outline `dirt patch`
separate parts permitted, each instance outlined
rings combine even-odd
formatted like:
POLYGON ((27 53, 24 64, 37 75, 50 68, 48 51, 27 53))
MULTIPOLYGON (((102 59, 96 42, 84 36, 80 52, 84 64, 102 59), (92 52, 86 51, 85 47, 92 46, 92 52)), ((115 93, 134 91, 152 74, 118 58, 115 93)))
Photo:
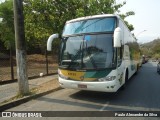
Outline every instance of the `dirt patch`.
MULTIPOLYGON (((33 63, 46 64, 46 57, 47 56, 38 54, 34 54, 32 55, 27 55, 27 60, 28 64, 33 63)), ((48 55, 47 60, 48 58, 48 63, 51 64, 59 62, 58 61, 58 60, 57 56, 52 56, 48 55)))
MULTIPOLYGON (((47 74, 47 70, 46 61, 45 55, 38 54, 34 54, 32 55, 27 55, 27 67, 28 77, 39 76, 40 73, 44 73, 45 76, 47 74)), ((7 60, 0 60, 0 83, 1 81, 12 80, 11 76, 11 72, 10 61, 9 59, 7 60)), ((51 74, 57 72, 58 66, 57 60, 57 56, 49 55, 48 56, 48 74, 51 74)), ((14 55, 13 59, 14 73, 14 79, 17 79, 17 73, 16 75, 17 70, 16 65, 16 59, 14 55)))

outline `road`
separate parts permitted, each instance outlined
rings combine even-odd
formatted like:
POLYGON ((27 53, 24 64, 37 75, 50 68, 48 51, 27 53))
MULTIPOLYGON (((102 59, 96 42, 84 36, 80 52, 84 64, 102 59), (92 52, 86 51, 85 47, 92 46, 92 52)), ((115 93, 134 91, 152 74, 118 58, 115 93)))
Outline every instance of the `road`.
MULTIPOLYGON (((151 62, 144 64, 140 69, 137 75, 133 76, 130 80, 128 80, 125 90, 119 90, 118 92, 114 93, 93 92, 91 91, 82 91, 70 89, 63 89, 52 93, 41 97, 37 99, 33 100, 16 107, 10 109, 7 111, 133 111, 137 110, 142 111, 160 111, 160 76, 156 71, 156 63, 152 62, 151 62)), ((150 118, 139 118, 142 119, 148 120, 150 118)), ((117 119, 115 118, 109 118, 112 119, 117 119)), ((160 119, 158 118, 153 118, 156 119, 160 119)), ((91 118, 87 118, 85 119, 89 119, 91 118)))

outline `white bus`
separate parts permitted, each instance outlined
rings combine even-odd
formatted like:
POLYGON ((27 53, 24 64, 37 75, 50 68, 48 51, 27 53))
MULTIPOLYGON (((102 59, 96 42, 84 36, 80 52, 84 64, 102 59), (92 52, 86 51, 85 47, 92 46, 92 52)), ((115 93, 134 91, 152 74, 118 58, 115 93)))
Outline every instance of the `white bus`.
MULTIPOLYGON (((119 88, 124 86, 126 82, 133 74, 137 72, 139 65, 140 57, 139 46, 136 41, 136 40, 132 35, 123 21, 118 15, 108 14, 104 14, 102 15, 98 15, 79 18, 68 21, 65 24, 61 39, 60 58, 58 71, 59 77, 58 75, 59 82, 61 87, 66 88, 70 88, 75 89, 96 91, 109 92, 116 92, 119 88)), ((51 52, 52 45, 52 41, 56 38, 58 38, 58 34, 54 34, 49 37, 47 44, 47 50, 51 52)))

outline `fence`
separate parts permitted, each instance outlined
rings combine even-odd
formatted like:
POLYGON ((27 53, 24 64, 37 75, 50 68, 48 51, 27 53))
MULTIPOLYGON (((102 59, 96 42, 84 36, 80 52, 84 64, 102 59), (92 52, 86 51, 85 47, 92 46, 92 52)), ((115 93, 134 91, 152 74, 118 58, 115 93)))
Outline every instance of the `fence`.
MULTIPOLYGON (((57 60, 58 61, 57 55, 54 55, 48 52, 44 52, 46 53, 31 54, 27 55, 27 68, 28 76, 29 78, 34 77, 36 77, 40 75, 40 73, 43 73, 43 75, 47 75, 55 73, 57 73, 58 64, 57 60)), ((17 79, 17 74, 16 59, 15 50, 0 50, 0 84, 3 81, 13 81, 17 79)))

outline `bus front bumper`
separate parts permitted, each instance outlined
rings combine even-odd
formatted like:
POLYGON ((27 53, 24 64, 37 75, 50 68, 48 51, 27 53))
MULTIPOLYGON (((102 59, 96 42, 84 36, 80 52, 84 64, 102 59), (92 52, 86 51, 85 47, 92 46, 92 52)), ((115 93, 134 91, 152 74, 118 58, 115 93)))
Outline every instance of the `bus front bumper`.
POLYGON ((95 82, 88 82, 80 81, 68 80, 62 79, 60 76, 59 78, 59 82, 61 87, 64 88, 69 88, 83 90, 95 91, 108 92, 116 92, 120 87, 119 82, 116 80, 111 81, 97 82, 99 81, 95 82))

